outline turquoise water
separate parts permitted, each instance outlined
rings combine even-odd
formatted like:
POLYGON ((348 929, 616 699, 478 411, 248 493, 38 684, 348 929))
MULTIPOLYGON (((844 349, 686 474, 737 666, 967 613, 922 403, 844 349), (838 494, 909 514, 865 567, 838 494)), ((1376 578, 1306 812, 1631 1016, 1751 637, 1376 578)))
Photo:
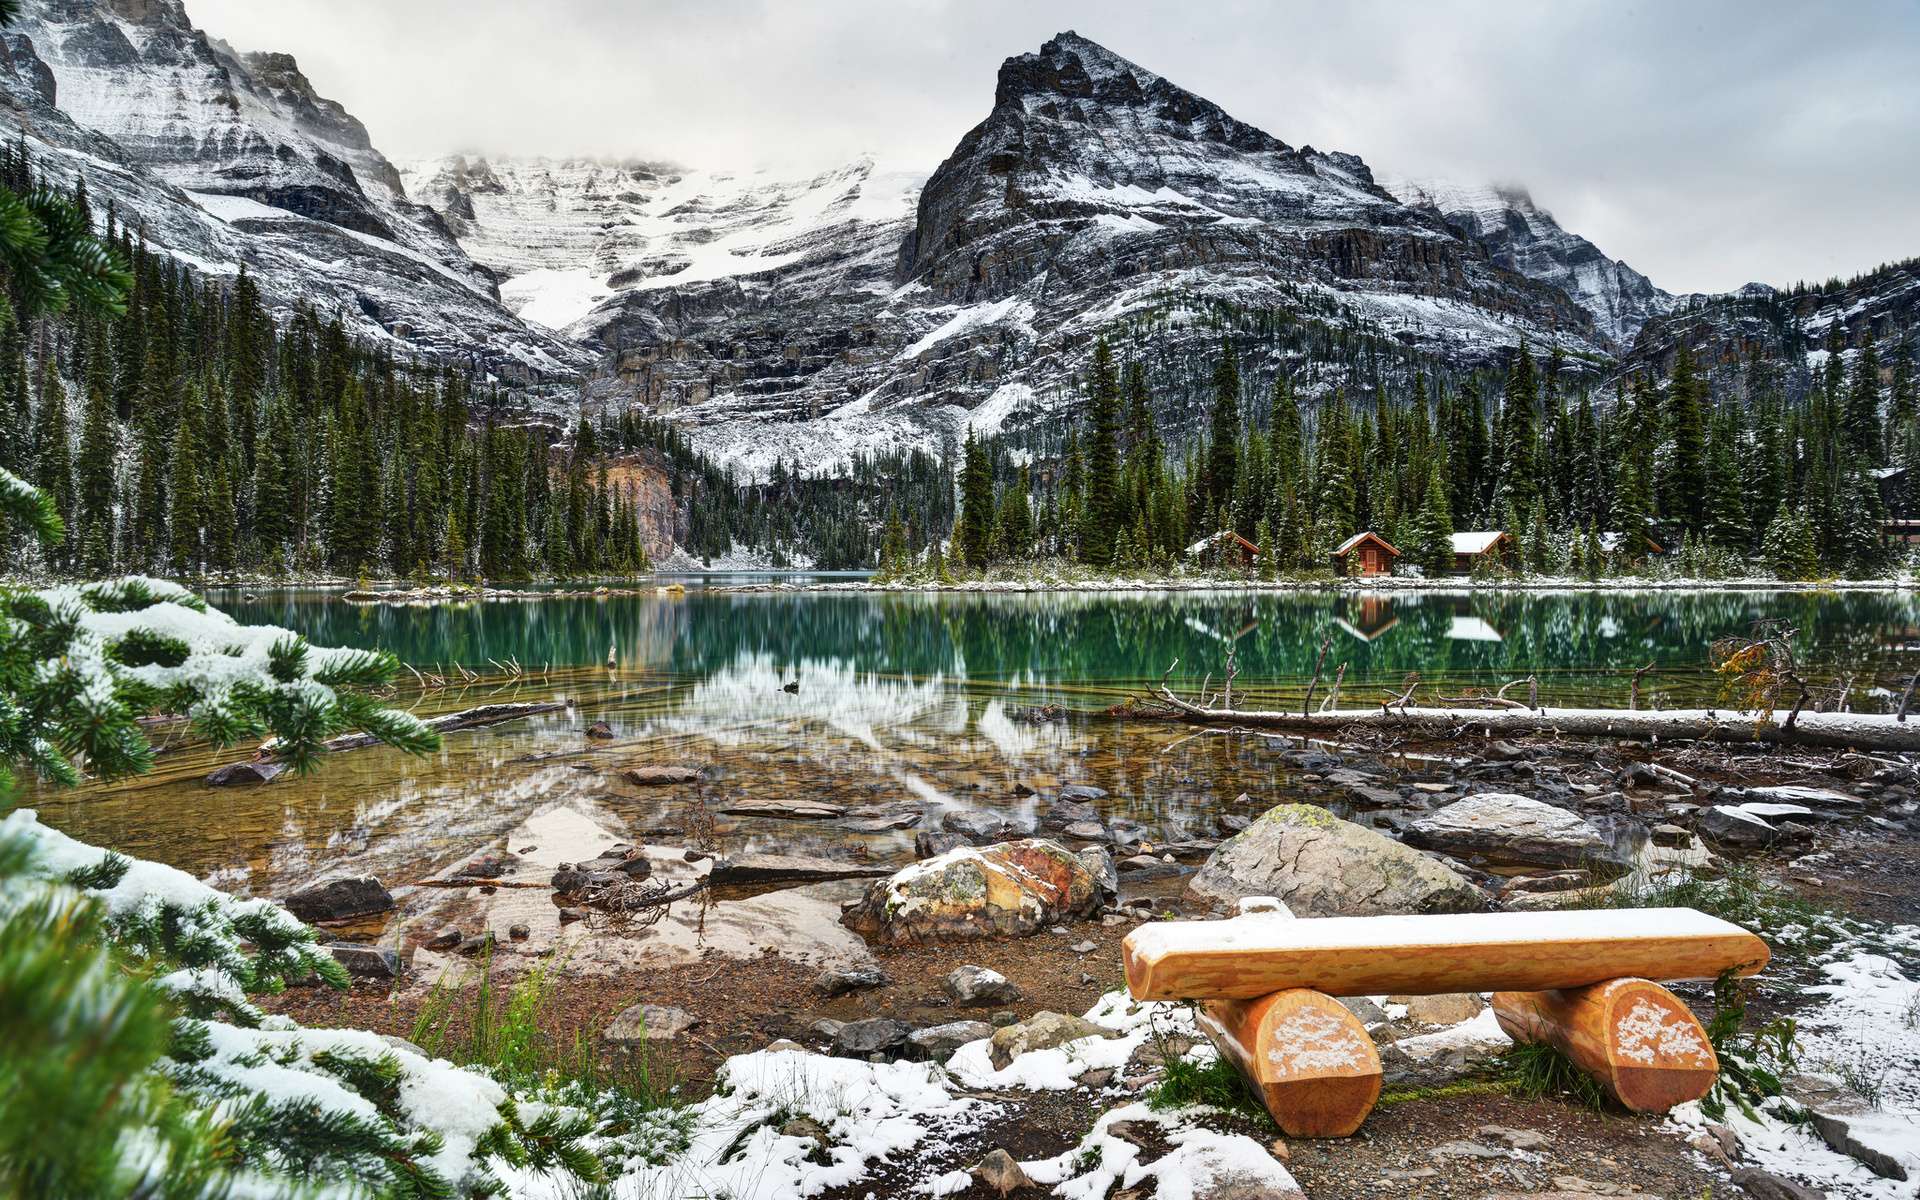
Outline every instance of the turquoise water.
MULTIPOLYGON (((689 829, 696 812, 730 800, 800 798, 858 806, 920 801, 1031 814, 1037 801, 1015 793, 1080 780, 1108 789, 1107 817, 1133 819, 1164 839, 1205 832, 1242 791, 1260 804, 1313 795, 1261 738, 1100 714, 1129 695, 1145 695, 1177 659, 1171 681, 1184 692, 1222 683, 1231 649, 1240 706, 1297 705, 1326 638, 1323 686, 1345 664, 1344 704, 1372 704, 1418 671, 1420 700, 1537 675, 1544 700, 1570 704, 1621 704, 1633 669, 1653 661, 1642 701, 1670 707, 1715 702, 1708 646, 1764 617, 1793 620, 1803 662, 1815 678, 1852 678, 1856 709, 1884 707, 1875 686, 1920 661, 1920 626, 1912 596, 1895 593, 1464 593, 872 594, 705 591, 697 585, 683 595, 484 601, 434 607, 358 606, 317 590, 208 597, 243 621, 285 625, 321 644, 387 648, 415 667, 390 701, 428 715, 501 700, 570 700, 571 709, 488 729, 447 735, 440 753, 420 760, 379 747, 336 755, 314 777, 234 790, 205 787, 208 770, 246 755, 179 741, 149 778, 59 794, 29 786, 22 800, 74 835, 179 866, 228 888, 275 896, 326 874, 366 871, 402 883, 495 842, 543 804, 580 805, 633 831, 689 829), (619 780, 620 767, 648 762, 703 766, 702 788, 635 789, 619 780), (590 743, 582 734, 589 721, 607 721, 616 738, 590 743)), ((911 858, 914 830, 856 835, 822 821, 721 820, 727 848, 911 858)))

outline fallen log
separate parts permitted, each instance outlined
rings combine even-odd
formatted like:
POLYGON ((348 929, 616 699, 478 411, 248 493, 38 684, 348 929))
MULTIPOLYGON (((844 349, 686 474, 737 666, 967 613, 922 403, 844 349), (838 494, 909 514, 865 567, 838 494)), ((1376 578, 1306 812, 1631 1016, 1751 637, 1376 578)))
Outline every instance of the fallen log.
POLYGON ((1620 978, 1575 989, 1540 991, 1496 991, 1491 1004, 1501 1028, 1517 1042, 1556 1046, 1628 1110, 1643 1113, 1664 1113, 1675 1105, 1704 1097, 1717 1079, 1718 1063, 1706 1031, 1684 1003, 1665 988, 1644 979, 1620 978))
POLYGON ((415 881, 407 886, 439 888, 541 888, 551 890, 551 883, 532 881, 510 881, 493 878, 470 876, 463 876, 441 879, 428 879, 415 881))
POLYGON ((1290 989, 1248 1000, 1213 1000, 1201 1005, 1195 1021, 1230 1063, 1248 1080, 1284 1133, 1291 1137, 1323 1138, 1347 1137, 1356 1131, 1382 1093, 1383 1067, 1373 1040, 1358 1019, 1334 998, 1310 989, 1290 989))
POLYGON ((1799 712, 1792 727, 1786 726, 1791 712, 1777 709, 1770 720, 1757 721, 1753 715, 1702 710, 1633 710, 1545 708, 1536 711, 1422 707, 1352 710, 1304 715, 1290 712, 1213 709, 1190 704, 1163 687, 1158 697, 1189 720, 1327 734, 1361 727, 1404 731, 1443 726, 1498 737, 1541 735, 1733 742, 1759 742, 1889 751, 1920 751, 1920 725, 1898 722, 1893 715, 1799 712))
MULTIPOLYGON (((497 724, 534 715, 567 709, 568 705, 565 701, 493 704, 480 706, 425 720, 424 724, 433 731, 442 733, 497 724)), ((328 751, 339 751, 380 744, 380 739, 370 734, 353 734, 330 739, 323 744, 328 751)), ((261 748, 271 754, 273 747, 270 743, 261 748)))

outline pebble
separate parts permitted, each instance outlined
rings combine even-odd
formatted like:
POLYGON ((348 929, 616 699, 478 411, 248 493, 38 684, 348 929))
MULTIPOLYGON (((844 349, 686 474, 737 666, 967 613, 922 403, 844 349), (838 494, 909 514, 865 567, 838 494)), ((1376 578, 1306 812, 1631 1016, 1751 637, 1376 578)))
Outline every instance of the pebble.
POLYGON ((1084 954, 1098 949, 1097 943, 1091 940, 1084 940, 1070 947, 1073 952, 1084 954))

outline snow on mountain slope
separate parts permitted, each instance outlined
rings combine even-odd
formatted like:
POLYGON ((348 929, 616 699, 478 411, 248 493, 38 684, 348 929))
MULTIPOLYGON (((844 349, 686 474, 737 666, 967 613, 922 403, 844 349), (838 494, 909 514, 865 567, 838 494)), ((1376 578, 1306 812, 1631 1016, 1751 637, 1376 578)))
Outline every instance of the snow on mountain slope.
POLYGON ((1655 287, 1647 277, 1604 254, 1588 240, 1563 229, 1549 213, 1537 207, 1526 189, 1517 186, 1467 185, 1435 180, 1391 179, 1384 187, 1409 206, 1430 211, 1485 246, 1495 262, 1562 290, 1591 316, 1597 329, 1609 339, 1618 353, 1626 350, 1648 318, 1668 313, 1686 301, 1655 287))
POLYGON ((804 179, 783 179, 769 172, 682 169, 663 164, 562 160, 475 159, 458 156, 407 164, 400 172, 409 189, 438 209, 468 255, 503 278, 502 296, 514 311, 557 330, 567 327, 613 296, 776 273, 787 288, 846 292, 883 283, 925 175, 879 167, 870 157, 804 179))
MULTIPOLYGON (((909 188, 876 189, 878 172, 861 164, 811 180, 804 191, 742 185, 717 195, 718 177, 646 180, 618 210, 603 202, 605 225, 573 249, 587 276, 541 280, 540 287, 604 286, 614 293, 567 329, 603 356, 589 396, 615 406, 633 398, 687 426, 696 445, 741 463, 768 461, 787 442, 817 450, 822 418, 858 423, 878 445, 956 439, 990 398, 1017 394, 1027 398, 991 423, 1036 424, 1075 399, 1070 384, 1098 336, 1139 318, 1152 328, 1132 351, 1155 359, 1173 347, 1218 342, 1208 306, 1301 313, 1342 321, 1459 364, 1498 362, 1521 340, 1597 350, 1592 321, 1563 294, 1493 262, 1480 244, 1379 188, 1359 158, 1286 144, 1070 32, 1002 65, 993 108, 912 199, 909 188)), ((485 227, 485 188, 467 188, 460 197, 485 227)), ((492 261, 480 235, 468 228, 461 241, 478 260, 492 261)))
POLYGON ((210 275, 230 278, 244 261, 276 308, 308 300, 324 312, 338 311, 363 336, 400 341, 416 351, 472 362, 502 376, 533 379, 575 375, 586 359, 574 345, 523 324, 501 306, 493 276, 469 260, 435 212, 407 200, 398 172, 373 146, 363 125, 336 103, 318 95, 288 55, 242 54, 194 29, 180 0, 36 0, 5 36, 6 62, 0 65, 0 124, 26 134, 30 155, 69 183, 84 173, 90 189, 146 230, 149 241, 210 275))

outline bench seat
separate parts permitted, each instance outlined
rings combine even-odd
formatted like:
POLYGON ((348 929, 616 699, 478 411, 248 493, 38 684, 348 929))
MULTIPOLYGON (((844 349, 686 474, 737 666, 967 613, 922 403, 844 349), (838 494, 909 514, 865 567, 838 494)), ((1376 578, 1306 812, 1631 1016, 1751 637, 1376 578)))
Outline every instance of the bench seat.
POLYGON ((1762 939, 1731 923, 1688 908, 1659 908, 1298 919, 1259 915, 1217 921, 1148 923, 1132 931, 1122 945, 1128 990, 1136 1000, 1251 1000, 1288 989, 1307 988, 1335 997, 1577 988, 1627 976, 1662 982, 1714 978, 1730 968, 1740 975, 1757 974, 1771 954, 1762 939))

